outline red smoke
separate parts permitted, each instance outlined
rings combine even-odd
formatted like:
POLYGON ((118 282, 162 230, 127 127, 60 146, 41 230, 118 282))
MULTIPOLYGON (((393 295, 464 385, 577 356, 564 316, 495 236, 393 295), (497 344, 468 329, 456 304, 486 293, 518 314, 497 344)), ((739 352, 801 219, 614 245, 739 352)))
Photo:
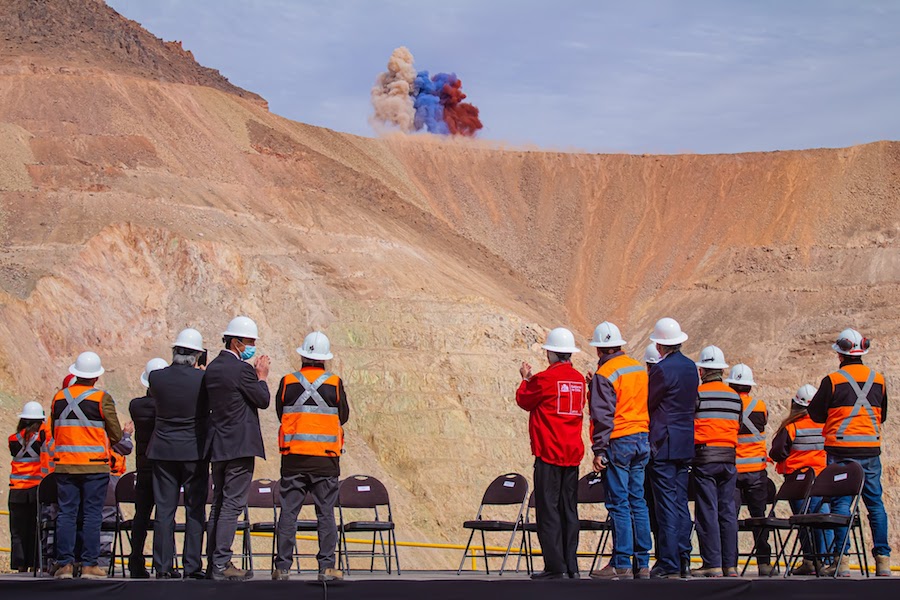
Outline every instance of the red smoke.
POLYGON ((445 84, 441 91, 441 103, 444 108, 444 119, 452 135, 474 136, 483 125, 479 118, 479 109, 472 104, 462 102, 467 96, 461 90, 462 81, 457 78, 451 83, 445 84))

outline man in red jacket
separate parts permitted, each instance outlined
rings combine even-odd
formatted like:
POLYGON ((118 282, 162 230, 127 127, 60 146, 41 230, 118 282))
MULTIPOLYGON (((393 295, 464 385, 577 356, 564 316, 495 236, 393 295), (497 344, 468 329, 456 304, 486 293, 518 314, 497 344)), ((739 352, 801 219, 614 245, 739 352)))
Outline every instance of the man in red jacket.
POLYGON ((533 453, 536 457, 534 467, 535 502, 538 534, 544 560, 544 572, 533 574, 532 579, 578 578, 577 552, 579 532, 577 508, 578 467, 584 456, 582 429, 585 400, 585 379, 571 364, 571 355, 580 351, 576 348, 573 334, 565 328, 556 328, 550 332, 542 348, 547 351, 549 366, 545 371, 532 375, 532 366, 524 362, 519 370, 523 380, 517 391, 516 400, 518 405, 529 412, 529 431, 533 453))

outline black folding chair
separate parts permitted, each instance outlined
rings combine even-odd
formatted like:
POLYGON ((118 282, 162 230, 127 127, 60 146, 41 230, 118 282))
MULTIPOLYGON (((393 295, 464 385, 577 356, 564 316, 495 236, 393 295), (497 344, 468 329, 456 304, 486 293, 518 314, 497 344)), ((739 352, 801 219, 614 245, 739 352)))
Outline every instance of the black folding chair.
MULTIPOLYGON (((795 528, 790 524, 788 516, 779 516, 777 511, 780 505, 796 501, 803 502, 801 513, 805 513, 809 503, 809 492, 815 480, 815 471, 810 467, 804 467, 786 476, 782 485, 772 499, 771 507, 767 516, 763 517, 749 517, 739 521, 739 526, 742 530, 754 532, 754 543, 748 555, 755 556, 759 542, 766 532, 773 533, 773 542, 776 550, 774 564, 778 566, 780 559, 786 555, 786 547, 795 528), (783 531, 787 536, 782 537, 783 531)), ((741 573, 742 577, 749 564, 749 559, 745 564, 741 573)))
MULTIPOLYGON (((852 461, 847 461, 828 465, 818 476, 809 493, 811 497, 831 498, 851 496, 850 515, 844 515, 829 513, 809 513, 793 516, 789 520, 792 526, 806 530, 812 539, 814 532, 835 531, 841 528, 846 528, 843 538, 838 540, 836 534, 832 548, 826 548, 825 553, 813 552, 817 566, 823 558, 834 558, 834 577, 837 577, 841 562, 844 558, 844 548, 852 534, 854 553, 865 576, 869 576, 867 556, 864 547, 864 530, 861 523, 860 512, 861 496, 866 475, 860 464, 852 461)), ((799 535, 794 544, 787 564, 789 572, 803 552, 798 550, 799 535)), ((821 576, 817 567, 816 577, 821 576)))
POLYGON ((338 562, 343 561, 347 574, 351 572, 350 561, 351 556, 370 556, 370 573, 374 570, 375 557, 383 557, 385 564, 385 569, 388 574, 392 573, 392 561, 396 562, 397 573, 401 575, 395 529, 389 495, 385 486, 376 478, 365 475, 353 475, 342 481, 339 488, 339 535, 338 562), (372 546, 370 550, 350 551, 348 547, 347 535, 357 533, 372 533, 372 546), (345 520, 345 513, 348 509, 356 511, 373 511, 373 520, 359 520, 349 521, 345 520), (380 543, 380 553, 376 549, 376 537, 380 543), (387 545, 384 537, 387 533, 387 545))
MULTIPOLYGON (((104 518, 101 522, 101 537, 103 533, 112 533, 113 537, 113 541, 110 549, 109 564, 107 570, 107 576, 112 578, 115 574, 116 559, 118 555, 117 548, 121 540, 119 527, 123 519, 116 500, 116 493, 117 481, 110 480, 107 485, 103 509, 112 508, 114 512, 112 521, 108 521, 104 518)), ((122 576, 125 577, 125 564, 123 559, 122 566, 122 576)), ((124 548, 121 553, 124 554, 124 548)))
POLYGON ((49 572, 49 562, 54 556, 46 556, 44 552, 44 539, 48 540, 48 545, 55 553, 56 541, 56 521, 58 506, 58 500, 57 477, 55 473, 51 473, 44 477, 38 487, 38 500, 36 542, 38 553, 38 569, 34 572, 35 577, 43 576, 43 572, 49 572), (52 535, 52 545, 49 541, 52 535), (57 509, 52 508, 56 505, 57 509))
POLYGON ((117 522, 116 539, 111 564, 117 559, 121 560, 123 577, 125 573, 125 562, 124 543, 122 539, 124 533, 130 548, 132 544, 131 533, 133 529, 133 519, 125 519, 122 506, 129 504, 134 506, 136 499, 136 472, 132 471, 125 474, 113 485, 111 480, 110 486, 113 490, 116 506, 116 518, 117 522), (119 549, 119 555, 114 551, 117 544, 119 549))
POLYGON ((528 496, 528 483, 523 475, 515 473, 509 473, 498 477, 489 485, 483 496, 475 519, 463 522, 463 527, 471 531, 457 574, 460 574, 467 558, 477 558, 477 550, 470 554, 469 550, 476 531, 480 532, 486 573, 489 574, 489 558, 498 558, 502 556, 503 560, 499 574, 502 575, 517 533, 523 528, 523 514, 525 510, 528 496), (515 520, 488 520, 483 518, 484 508, 490 506, 513 506, 519 505, 515 520), (487 549, 485 532, 511 532, 504 554, 492 553, 487 549))
MULTIPOLYGON (((595 552, 588 554, 579 554, 579 556, 588 556, 593 557, 589 573, 594 570, 599 559, 606 555, 605 551, 607 543, 612 535, 612 522, 608 512, 605 519, 579 519, 580 532, 600 532, 600 534, 595 552)), ((578 483, 577 500, 580 514, 584 514, 580 509, 581 505, 605 505, 605 492, 601 474, 589 473, 580 479, 578 483)))
MULTIPOLYGON (((749 523, 747 519, 738 518, 738 533, 749 533, 753 535, 754 542, 753 551, 746 553, 738 552, 738 562, 742 557, 746 559, 740 575, 744 575, 750 563, 751 559, 755 557, 757 542, 761 541, 767 533, 758 527, 749 523)), ((766 503, 771 514, 771 507, 776 503, 777 491, 774 481, 767 477, 767 498, 766 503)), ((740 517, 741 508, 747 505, 747 500, 742 494, 740 489, 736 487, 734 500, 736 508, 736 514, 740 517)), ((778 544, 776 541, 776 556, 778 553, 778 544)), ((777 560, 773 565, 777 569, 778 565, 777 560)))
POLYGON ((243 554, 246 558, 250 570, 254 571, 254 557, 266 555, 254 552, 252 538, 252 533, 270 533, 272 538, 271 550, 268 556, 272 561, 273 569, 276 545, 277 512, 276 508, 279 502, 279 483, 270 479, 260 479, 252 481, 249 489, 247 505, 244 512, 243 554), (255 509, 262 511, 262 521, 255 520, 250 512, 255 509))

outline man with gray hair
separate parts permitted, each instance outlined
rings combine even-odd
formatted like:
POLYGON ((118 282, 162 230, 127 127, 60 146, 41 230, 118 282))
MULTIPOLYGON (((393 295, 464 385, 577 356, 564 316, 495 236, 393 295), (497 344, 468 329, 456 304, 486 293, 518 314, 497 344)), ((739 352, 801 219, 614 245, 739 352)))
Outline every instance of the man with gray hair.
POLYGON ((174 569, 175 529, 175 515, 178 505, 180 491, 183 487, 186 520, 183 555, 184 577, 199 579, 205 578, 202 568, 202 543, 205 524, 205 504, 208 493, 209 465, 206 455, 206 437, 209 410, 207 398, 202 385, 203 377, 200 362, 205 353, 201 334, 196 329, 185 329, 178 336, 173 346, 172 365, 149 373, 149 395, 154 399, 156 411, 155 426, 147 452, 147 458, 153 461, 153 492, 156 504, 156 515, 153 545, 153 565, 158 579, 170 579, 180 577, 174 569))

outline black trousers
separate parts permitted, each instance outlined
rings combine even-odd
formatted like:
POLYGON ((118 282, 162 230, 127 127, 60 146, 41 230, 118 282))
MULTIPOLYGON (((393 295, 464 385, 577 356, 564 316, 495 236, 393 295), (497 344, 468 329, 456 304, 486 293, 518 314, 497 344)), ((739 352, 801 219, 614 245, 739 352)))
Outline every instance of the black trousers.
POLYGON ((534 465, 535 504, 538 536, 544 561, 544 570, 548 572, 573 574, 578 572, 577 553, 579 537, 579 522, 577 508, 578 467, 564 467, 551 465, 536 457, 534 465))
POLYGON ((140 572, 146 569, 144 549, 154 503, 153 482, 153 466, 151 461, 139 460, 137 466, 135 485, 135 511, 132 528, 131 543, 132 549, 128 564, 130 572, 140 572))
POLYGON ((283 472, 280 482, 280 505, 281 509, 277 526, 277 555, 274 566, 279 569, 289 569, 293 562, 293 554, 296 546, 297 518, 307 494, 312 494, 317 516, 317 530, 319 549, 317 559, 320 573, 335 566, 335 551, 338 540, 334 511, 338 499, 339 481, 337 476, 332 477, 322 476, 299 472, 283 472))
POLYGON ((26 490, 9 490, 9 510, 11 547, 10 566, 12 570, 22 570, 34 568, 37 564, 36 534, 37 524, 37 486, 26 490))
POLYGON ((238 521, 242 517, 246 507, 254 470, 255 457, 247 457, 212 463, 212 474, 214 486, 214 496, 211 508, 208 528, 207 561, 212 567, 220 571, 225 569, 232 558, 232 548, 238 521))
POLYGON ((202 570, 203 533, 205 528, 205 506, 208 493, 209 463, 205 461, 154 461, 153 491, 156 502, 156 518, 153 545, 153 565, 158 574, 174 570, 175 529, 175 516, 178 505, 180 491, 183 486, 186 521, 183 552, 183 561, 184 573, 188 575, 202 570))
MULTIPOLYGON (((768 497, 768 478, 765 470, 748 473, 737 473, 737 486, 746 502, 751 517, 765 517, 768 497)), ((767 565, 771 563, 771 548, 768 541, 770 532, 765 528, 754 529, 754 539, 758 540, 758 544, 756 556, 758 564, 767 565)))

